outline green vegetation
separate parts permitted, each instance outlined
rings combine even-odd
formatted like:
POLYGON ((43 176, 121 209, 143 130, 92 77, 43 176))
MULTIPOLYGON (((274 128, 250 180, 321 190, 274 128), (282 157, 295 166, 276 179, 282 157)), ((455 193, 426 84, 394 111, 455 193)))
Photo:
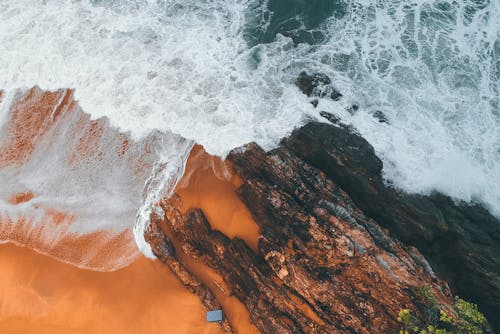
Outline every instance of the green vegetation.
POLYGON ((425 323, 414 315, 411 310, 407 309, 400 310, 396 319, 400 324, 399 334, 483 334, 486 323, 486 318, 478 309, 477 305, 468 302, 458 297, 455 298, 454 310, 452 314, 448 314, 447 312, 440 308, 434 295, 429 287, 423 286, 418 290, 418 295, 422 304, 426 308, 424 312, 425 317, 428 321, 425 323))
POLYGON ((456 325, 460 331, 458 332, 461 333, 479 334, 483 333, 482 326, 486 321, 485 317, 478 309, 477 305, 468 302, 464 300, 457 297, 455 301, 455 308, 458 314, 456 325))
POLYGON ((429 286, 423 285, 425 286, 420 287, 418 291, 418 294, 424 305, 434 307, 437 303, 436 299, 429 286))

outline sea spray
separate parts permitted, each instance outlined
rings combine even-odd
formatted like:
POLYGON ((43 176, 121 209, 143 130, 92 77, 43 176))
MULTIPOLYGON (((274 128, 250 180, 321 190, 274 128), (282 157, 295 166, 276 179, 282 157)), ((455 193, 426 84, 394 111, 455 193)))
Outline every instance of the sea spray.
POLYGON ((139 253, 135 245, 132 230, 138 208, 142 205, 142 192, 146 181, 158 165, 164 166, 163 173, 153 175, 161 181, 158 190, 150 183, 146 200, 159 193, 170 179, 174 181, 183 168, 183 157, 187 156, 191 144, 179 136, 154 133, 140 140, 135 141, 111 127, 106 119, 91 120, 88 114, 83 113, 73 99, 71 91, 43 92, 37 88, 24 92, 18 91, 8 96, 2 107, 2 118, 6 120, 0 126, 0 239, 29 247, 39 252, 83 268, 105 271, 115 270, 127 265, 136 259, 139 253), (170 152, 170 157, 160 152, 170 152))
MULTIPOLYGON (((319 111, 329 111, 354 126, 374 147, 384 162, 384 175, 387 181, 408 192, 429 193, 437 189, 459 200, 480 202, 496 214, 500 214, 500 130, 499 92, 500 62, 500 3, 496 1, 321 1, 182 1, 45 1, 7 0, 0 3, 0 87, 8 92, 3 106, 8 104, 9 92, 35 86, 48 90, 72 88, 79 106, 94 119, 108 118, 110 126, 130 134, 131 142, 140 142, 153 135, 172 145, 160 145, 162 151, 149 161, 144 198, 134 190, 134 204, 138 209, 135 237, 142 250, 150 255, 141 235, 153 204, 173 187, 182 171, 188 148, 192 142, 202 144, 209 153, 224 156, 231 149, 253 141, 270 150, 293 129, 312 119, 326 121, 319 116, 319 111), (294 84, 297 75, 304 71, 326 73, 344 96, 339 102, 322 99, 316 109, 294 84), (388 122, 381 122, 373 116, 383 114, 388 122), (352 104, 360 107, 353 113, 352 104)), ((116 219, 110 206, 107 229, 134 223, 135 213, 116 219)), ((2 111, 0 122, 7 121, 2 111)), ((120 196, 117 191, 107 195, 120 196)))
POLYGON ((383 161, 385 178, 396 186, 407 191, 427 194, 436 190, 460 200, 484 203, 495 215, 500 215, 500 166, 500 20, 500 1, 425 1, 351 1, 346 16, 339 20, 331 19, 325 30, 331 38, 314 55, 314 61, 321 64, 321 69, 342 80, 350 81, 348 103, 360 105, 360 111, 354 115, 344 112, 340 114, 346 122, 352 123, 365 138, 372 144, 383 161), (377 111, 383 112, 389 123, 381 123, 372 116, 377 111))
MULTIPOLYGON (((263 32, 255 28, 257 40, 251 40, 257 47, 275 50, 283 35, 289 37, 295 44, 293 51, 288 51, 290 72, 299 73, 297 69, 327 74, 345 97, 339 102, 321 100, 317 109, 331 112, 356 129, 372 144, 384 163, 384 175, 387 182, 408 192, 428 194, 434 191, 440 191, 462 201, 482 203, 496 215, 500 215, 500 182, 491 181, 500 179, 500 6, 499 1, 432 1, 424 0, 402 1, 312 1, 308 4, 298 1, 269 0, 267 7, 260 7, 260 18, 267 18, 263 32), (319 12, 330 12, 329 18, 322 17, 319 12), (271 40, 270 34, 278 36, 271 40), (386 121, 380 122, 380 115, 386 121)), ((283 53, 273 55, 285 63, 283 53)))
POLYGON ((164 149, 160 151, 159 160, 154 163, 151 175, 144 186, 143 195, 143 203, 138 211, 135 224, 133 230, 136 243, 140 251, 149 258, 156 258, 153 253, 149 244, 145 240, 144 234, 146 229, 150 222, 151 215, 154 209, 162 209, 158 206, 161 199, 171 195, 177 183, 183 175, 186 162, 193 144, 191 141, 185 140, 176 136, 168 137, 168 142, 162 141, 161 143, 164 149))
POLYGON ((265 148, 271 148, 304 119, 306 101, 290 83, 293 79, 285 69, 289 64, 274 57, 274 53, 293 49, 289 41, 279 42, 284 49, 262 51, 248 46, 244 37, 245 19, 250 1, 125 1, 76 1, 50 0, 41 2, 26 0, 7 0, 0 3, 0 87, 8 90, 38 85, 43 89, 72 88, 81 107, 95 118, 106 116, 112 125, 124 131, 129 131, 134 138, 141 138, 156 130, 175 133, 201 144, 212 154, 223 155, 233 148, 255 140, 265 148))

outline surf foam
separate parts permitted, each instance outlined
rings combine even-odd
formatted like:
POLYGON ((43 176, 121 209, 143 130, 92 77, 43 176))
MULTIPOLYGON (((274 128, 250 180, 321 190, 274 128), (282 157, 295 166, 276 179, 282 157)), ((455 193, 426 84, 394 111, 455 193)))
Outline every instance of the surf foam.
POLYGON ((496 215, 500 214, 500 64, 500 1, 438 1, 414 0, 410 1, 351 1, 346 4, 345 16, 328 20, 320 28, 329 40, 312 50, 305 50, 304 57, 308 55, 308 67, 326 73, 332 77, 344 94, 344 109, 339 109, 323 101, 318 108, 329 109, 356 128, 373 146, 384 163, 384 175, 387 181, 408 192, 427 194, 437 190, 460 200, 482 203, 496 215), (390 124, 379 122, 372 114, 382 110, 390 124), (361 109, 352 116, 347 110, 353 104, 357 104, 361 109))
MULTIPOLYGON (((102 118, 92 121, 88 114, 83 113, 73 99, 72 92, 68 90, 60 90, 52 93, 32 89, 24 93, 18 91, 7 97, 5 103, 12 102, 10 106, 3 105, 3 121, 0 126, 0 238, 2 242, 8 241, 34 249, 80 267, 106 271, 118 269, 131 263, 139 255, 131 229, 138 208, 152 203, 142 197, 145 181, 150 177, 153 166, 164 160, 165 145, 173 156, 165 165, 183 166, 178 160, 182 158, 193 144, 179 136, 154 133, 136 142, 109 126, 109 122, 102 118)), ((138 244, 145 244, 143 233, 136 236, 138 244)), ((148 187, 146 199, 159 190, 148 187)), ((158 177, 175 180, 171 175, 157 173, 158 177)), ((165 191, 169 188, 161 183, 161 189, 165 191)))
POLYGON ((149 253, 140 236, 154 202, 164 190, 151 190, 148 185, 171 188, 182 173, 188 149, 193 141, 203 145, 208 153, 223 156, 231 149, 254 140, 268 150, 295 127, 310 119, 319 119, 319 110, 329 110, 354 126, 368 139, 384 162, 384 172, 386 179, 405 191, 425 193, 438 189, 460 200, 481 202, 500 216, 500 162, 499 61, 500 4, 496 1, 361 1, 339 2, 345 9, 316 28, 326 37, 317 45, 301 44, 280 34, 270 43, 248 45, 247 24, 260 24, 265 31, 271 16, 265 1, 212 0, 122 1, 5 0, 0 3, 0 87, 12 91, 37 85, 45 89, 73 88, 80 105, 94 120, 105 115, 112 126, 130 134, 138 143, 157 131, 161 132, 165 142, 179 143, 173 132, 188 140, 183 144, 160 145, 162 159, 157 161, 146 190, 145 206, 139 210, 136 237, 144 252, 149 253), (316 110, 292 83, 302 70, 325 72, 345 96, 340 103, 322 100, 316 110), (372 115, 378 109, 388 117, 389 124, 379 123, 372 115), (361 110, 353 116, 346 111, 355 102, 361 110))
POLYGON ((0 87, 9 90, 37 85, 44 89, 72 88, 82 108, 94 118, 105 116, 122 131, 130 131, 135 138, 141 138, 156 130, 173 132, 201 144, 212 154, 223 155, 233 148, 255 140, 269 149, 304 118, 295 88, 287 85, 286 73, 280 73, 272 57, 267 61, 260 59, 258 66, 254 58, 269 55, 258 55, 247 46, 244 38, 245 16, 250 1, 76 1, 50 0, 46 1, 8 0, 0 3, 0 87))

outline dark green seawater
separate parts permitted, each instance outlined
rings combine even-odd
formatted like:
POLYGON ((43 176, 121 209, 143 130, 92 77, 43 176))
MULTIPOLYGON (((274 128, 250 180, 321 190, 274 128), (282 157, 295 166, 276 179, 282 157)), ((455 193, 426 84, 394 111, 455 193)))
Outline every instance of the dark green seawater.
MULTIPOLYGON (((37 85, 45 89, 74 88, 80 106, 95 118, 107 117, 112 125, 140 139, 156 131, 176 135, 201 144, 211 153, 223 156, 230 150, 253 141, 270 150, 295 128, 312 119, 322 121, 321 111, 330 112, 354 128, 371 143, 384 163, 384 178, 406 192, 427 194, 436 190, 463 201, 480 203, 500 217, 500 176, 500 0, 147 0, 1 0, 0 5, 0 86, 8 92, 37 85), (294 83, 302 71, 324 74, 331 79, 331 86, 344 95, 337 101, 321 98, 316 109, 294 83)), ((173 159, 179 152, 171 144, 162 154, 173 159)), ((6 93, 4 108, 14 98, 6 93)))
POLYGON ((347 6, 344 1, 336 0, 313 0, 309 1, 297 0, 270 0, 267 2, 262 1, 255 3, 252 7, 248 16, 251 17, 245 33, 248 41, 252 45, 273 42, 278 34, 289 37, 297 44, 300 43, 317 44, 325 41, 326 37, 323 28, 325 21, 343 17, 347 11, 347 6))
POLYGON ((467 201, 479 201, 500 215, 500 184, 493 185, 486 180, 500 177, 500 9, 500 2, 487 0, 433 1, 330 1, 270 0, 254 3, 248 10, 244 39, 254 48, 251 58, 257 69, 263 61, 265 67, 274 46, 281 70, 297 74, 300 70, 325 73, 333 79, 333 85, 345 95, 341 108, 326 101, 320 108, 328 109, 347 122, 352 124, 373 144, 384 161, 386 178, 407 191, 425 193, 438 190, 467 201), (382 114, 389 120, 388 124, 374 123, 372 115, 382 114), (360 111, 353 115, 345 111, 353 104, 360 106, 360 111))

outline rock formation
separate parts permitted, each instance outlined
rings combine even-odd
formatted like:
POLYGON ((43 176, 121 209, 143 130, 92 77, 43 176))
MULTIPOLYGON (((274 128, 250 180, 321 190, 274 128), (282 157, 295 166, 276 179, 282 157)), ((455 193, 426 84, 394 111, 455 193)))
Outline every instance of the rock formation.
MULTIPOLYGON (((419 290, 423 287, 430 289, 443 309, 451 309, 453 303, 448 285, 436 277, 431 268, 417 249, 401 244, 368 215, 364 214, 331 176, 322 170, 321 164, 315 165, 305 158, 299 145, 302 131, 311 130, 310 125, 296 132, 277 149, 267 153, 254 143, 232 151, 227 159, 233 170, 241 179, 236 191, 259 227, 259 237, 257 253, 239 237, 230 238, 212 227, 203 210, 198 208, 182 209, 182 198, 176 194, 161 202, 161 209, 156 210, 146 236, 158 258, 172 270, 189 290, 197 294, 208 308, 219 307, 216 289, 209 288, 206 278, 200 277, 192 270, 192 261, 196 261, 217 274, 223 282, 220 290, 238 299, 245 307, 252 323, 263 333, 390 333, 398 328, 396 317, 400 308, 411 308, 425 321, 424 303, 419 296, 419 290)), ((236 331, 235 325, 230 318, 220 326, 228 333, 236 331)), ((319 127, 326 126, 336 135, 332 125, 312 124, 319 127)), ((357 148, 369 152, 371 146, 357 148)), ((311 152, 322 147, 311 145, 311 152)), ((336 163, 351 159, 343 156, 336 163)), ((305 140, 302 144, 305 152, 308 144, 305 140)), ((325 155, 325 160, 338 158, 325 155)), ((355 141, 348 145, 356 146, 355 141)))
MULTIPOLYGON (((478 304, 498 332, 500 324, 497 316, 500 312, 500 221, 479 205, 456 203, 450 198, 438 193, 427 196, 405 194, 385 184, 382 177, 382 163, 375 153, 372 147, 367 141, 344 126, 336 126, 320 123, 310 123, 295 132, 282 144, 306 163, 317 168, 323 172, 349 195, 357 207, 379 224, 389 230, 391 236, 417 248, 431 264, 432 268, 461 296, 478 304)), ((324 116, 335 122, 335 118, 325 113, 324 116)))

